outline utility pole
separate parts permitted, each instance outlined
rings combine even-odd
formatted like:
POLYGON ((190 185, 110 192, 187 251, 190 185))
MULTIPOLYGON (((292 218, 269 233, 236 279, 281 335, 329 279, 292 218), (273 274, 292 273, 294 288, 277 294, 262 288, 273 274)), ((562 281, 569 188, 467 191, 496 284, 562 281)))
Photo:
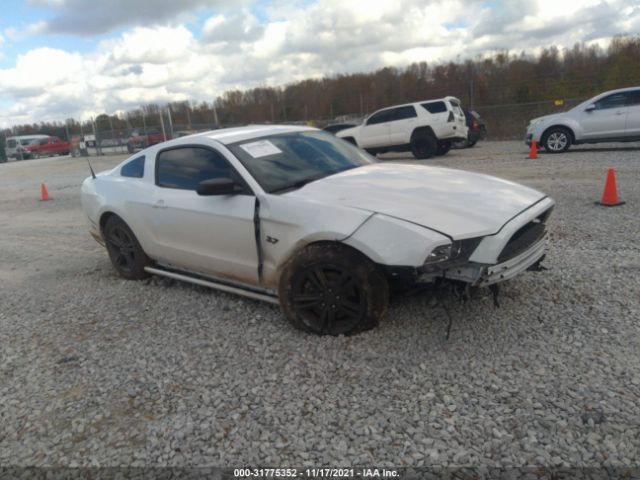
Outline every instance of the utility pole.
POLYGON ((187 102, 187 110, 186 108, 187 118, 188 127, 189 129, 191 128, 191 124, 190 107, 190 102, 187 102))
POLYGON ((214 123, 216 127, 219 127, 219 120, 217 112, 217 109, 214 101, 212 105, 213 109, 214 119, 214 123))
POLYGON ((173 132, 173 126, 171 112, 171 107, 169 103, 167 109, 168 114, 169 126, 170 138, 173 138, 174 133, 173 132))
POLYGON ((473 107, 474 103, 473 92, 474 94, 474 83, 473 79, 470 79, 469 86, 469 107, 470 109, 473 107))
POLYGON ((167 139, 166 135, 165 126, 164 122, 162 109, 160 108, 159 110, 161 126, 163 136, 163 140, 166 141, 167 139))
POLYGON ((92 118, 91 116, 91 123, 93 131, 94 139, 95 139, 96 153, 98 156, 102 155, 101 149, 100 146, 100 140, 96 132, 96 127, 93 116, 92 118))

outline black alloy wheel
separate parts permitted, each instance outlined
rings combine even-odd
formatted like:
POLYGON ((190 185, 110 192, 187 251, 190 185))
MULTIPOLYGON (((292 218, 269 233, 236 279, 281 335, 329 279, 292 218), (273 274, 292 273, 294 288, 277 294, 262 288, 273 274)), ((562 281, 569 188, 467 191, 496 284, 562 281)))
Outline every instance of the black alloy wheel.
POLYGON ((106 240, 108 245, 109 250, 118 269, 127 272, 131 272, 135 264, 135 246, 133 241, 126 230, 119 226, 117 226, 110 231, 106 240))
POLYGON ((319 243, 308 246, 286 264, 280 278, 278 292, 281 307, 288 320, 297 328, 311 333, 334 335, 357 333, 375 327, 386 312, 388 303, 388 286, 386 277, 373 262, 361 253, 349 247, 333 243, 319 243))
POLYGON ((108 253, 112 264, 121 276, 128 279, 139 280, 150 275, 143 269, 152 263, 143 250, 132 231, 125 222, 118 217, 114 215, 107 220, 104 230, 105 241, 108 253))
POLYGON ((411 144, 411 149, 412 153, 416 159, 428 159, 432 157, 436 154, 437 148, 437 141, 432 135, 426 134, 421 135, 417 135, 412 139, 411 144))
POLYGON ((350 331, 359 324, 366 311, 365 297, 362 286, 354 274, 334 265, 311 266, 298 272, 293 278, 292 300, 295 312, 310 329, 319 333, 334 335, 350 331))

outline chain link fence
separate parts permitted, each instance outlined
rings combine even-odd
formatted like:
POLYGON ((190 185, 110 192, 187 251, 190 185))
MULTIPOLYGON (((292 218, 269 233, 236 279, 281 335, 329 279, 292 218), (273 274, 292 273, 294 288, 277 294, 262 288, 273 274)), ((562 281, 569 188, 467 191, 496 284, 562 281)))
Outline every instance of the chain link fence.
MULTIPOLYGON (((186 107, 179 111, 158 107, 151 111, 140 110, 124 115, 101 115, 96 118, 81 123, 72 120, 46 128, 24 132, 16 131, 4 131, 0 136, 0 162, 7 161, 4 147, 8 136, 42 133, 55 136, 71 143, 71 155, 82 155, 127 154, 163 141, 205 131, 254 123, 263 124, 280 123, 315 126, 321 128, 333 123, 360 123, 362 119, 377 109, 368 106, 377 106, 373 99, 361 94, 353 102, 354 112, 331 116, 316 116, 312 118, 306 114, 312 110, 303 104, 296 107, 300 114, 296 116, 293 108, 281 107, 275 109, 268 105, 258 108, 254 105, 221 110, 212 109, 208 110, 201 106, 197 110, 186 107), (204 119, 211 121, 196 121, 204 119)), ((463 108, 477 111, 487 124, 487 140, 523 140, 528 122, 533 118, 567 110, 583 102, 583 97, 536 102, 486 105, 465 105, 463 99, 463 108)))

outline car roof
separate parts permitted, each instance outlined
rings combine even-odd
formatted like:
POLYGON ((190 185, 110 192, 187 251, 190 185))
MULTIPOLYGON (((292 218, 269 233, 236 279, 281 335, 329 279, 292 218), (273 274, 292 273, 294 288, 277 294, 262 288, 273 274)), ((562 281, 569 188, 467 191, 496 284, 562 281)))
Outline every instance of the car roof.
POLYGON ((376 113, 383 111, 402 107, 411 106, 415 106, 427 103, 441 102, 448 101, 455 101, 459 103, 461 102, 458 98, 451 96, 445 96, 445 97, 426 100, 422 100, 408 103, 395 105, 387 107, 382 108, 373 112, 370 116, 376 113))
POLYGON ((303 126, 279 125, 247 125, 247 126, 227 128, 198 133, 180 139, 188 138, 193 139, 201 137, 217 141, 226 145, 242 141, 266 136, 292 132, 313 131, 319 129, 303 126))
POLYGON ((50 135, 38 134, 35 134, 31 135, 26 135, 10 136, 6 138, 8 139, 12 138, 19 139, 37 139, 48 138, 49 136, 50 135))
POLYGON ((597 95, 598 97, 604 95, 624 92, 637 90, 640 89, 640 86, 636 86, 634 87, 629 87, 602 92, 602 93, 597 95))

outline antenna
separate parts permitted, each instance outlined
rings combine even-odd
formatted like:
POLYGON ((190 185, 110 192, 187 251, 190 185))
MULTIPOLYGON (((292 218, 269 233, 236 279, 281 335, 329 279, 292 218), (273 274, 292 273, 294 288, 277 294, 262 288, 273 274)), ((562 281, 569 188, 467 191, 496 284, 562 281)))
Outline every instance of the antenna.
POLYGON ((94 171, 91 165, 89 157, 87 155, 87 160, 90 171, 93 179, 96 179, 96 176, 94 171))

